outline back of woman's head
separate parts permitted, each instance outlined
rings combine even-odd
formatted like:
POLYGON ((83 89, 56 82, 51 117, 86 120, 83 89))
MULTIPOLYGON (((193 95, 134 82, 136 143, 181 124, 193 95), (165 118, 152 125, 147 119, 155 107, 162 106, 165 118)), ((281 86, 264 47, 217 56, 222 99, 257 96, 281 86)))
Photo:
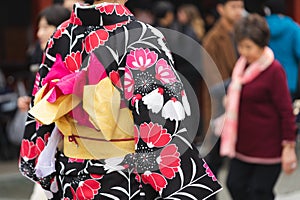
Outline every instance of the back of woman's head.
POLYGON ((178 9, 178 11, 182 11, 186 13, 185 14, 187 15, 189 21, 191 21, 196 18, 201 17, 200 13, 198 9, 195 5, 191 4, 185 4, 181 5, 178 9))
POLYGON ((165 17, 167 13, 171 12, 174 13, 175 9, 173 5, 173 4, 168 1, 162 0, 164 1, 159 1, 154 4, 152 11, 154 15, 157 19, 161 19, 165 17))
POLYGON ((235 39, 238 43, 245 39, 249 39, 253 41, 256 44, 261 47, 263 47, 267 46, 269 42, 270 34, 269 28, 265 18, 257 14, 249 14, 249 15, 241 19, 235 26, 234 32, 235 36, 235 39))
POLYGON ((59 26, 62 22, 66 21, 70 16, 70 14, 71 14, 69 10, 61 5, 57 4, 55 4, 53 5, 48 7, 41 11, 38 16, 38 20, 39 22, 41 18, 45 18, 48 24, 51 25, 55 26, 55 27, 59 26))
POLYGON ((271 14, 285 14, 286 8, 285 1, 283 0, 267 0, 265 4, 265 8, 266 6, 269 10, 270 9, 271 14))
POLYGON ((205 33, 205 25, 203 19, 199 10, 195 5, 191 4, 183 4, 178 8, 178 12, 183 12, 186 14, 187 20, 186 24, 187 23, 191 25, 197 36, 198 40, 202 40, 203 37, 205 33))

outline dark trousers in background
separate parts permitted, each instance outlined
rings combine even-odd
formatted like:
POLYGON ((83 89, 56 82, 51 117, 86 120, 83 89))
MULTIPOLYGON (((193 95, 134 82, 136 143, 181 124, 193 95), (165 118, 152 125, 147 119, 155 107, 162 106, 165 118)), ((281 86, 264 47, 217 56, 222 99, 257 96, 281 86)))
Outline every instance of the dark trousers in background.
POLYGON ((281 170, 281 164, 264 165, 247 163, 241 161, 237 159, 232 159, 230 165, 230 167, 227 179, 227 186, 231 195, 233 200, 274 200, 275 196, 274 197, 273 189, 280 174, 281 170))

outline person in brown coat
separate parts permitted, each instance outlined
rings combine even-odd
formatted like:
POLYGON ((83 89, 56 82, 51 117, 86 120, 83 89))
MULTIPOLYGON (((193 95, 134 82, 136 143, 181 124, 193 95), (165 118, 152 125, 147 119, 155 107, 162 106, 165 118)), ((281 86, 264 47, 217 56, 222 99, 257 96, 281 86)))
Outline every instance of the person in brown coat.
POLYGON ((230 77, 234 64, 237 59, 237 52, 234 44, 233 37, 233 27, 236 22, 242 17, 243 7, 243 0, 220 0, 217 6, 217 10, 220 15, 219 19, 210 31, 208 32, 203 41, 203 46, 209 54, 217 66, 220 71, 221 75, 224 80, 230 77))
MULTIPOLYGON (((244 9, 244 5, 243 0, 219 0, 216 8, 220 16, 220 17, 214 26, 210 30, 206 35, 203 40, 203 46, 216 65, 217 68, 223 80, 230 78, 233 68, 238 56, 237 50, 234 43, 233 34, 233 30, 235 23, 241 19, 243 15, 244 9)), ((207 89, 208 87, 203 82, 202 89, 202 115, 204 131, 207 131, 211 118, 211 105, 210 96, 207 89)), ((208 154, 207 158, 210 163, 212 163, 211 167, 216 176, 222 163, 219 154, 219 146, 218 142, 209 154, 208 154)), ((210 66, 204 66, 205 70, 205 74, 213 81, 215 77, 214 78, 214 74, 210 73, 210 66)))

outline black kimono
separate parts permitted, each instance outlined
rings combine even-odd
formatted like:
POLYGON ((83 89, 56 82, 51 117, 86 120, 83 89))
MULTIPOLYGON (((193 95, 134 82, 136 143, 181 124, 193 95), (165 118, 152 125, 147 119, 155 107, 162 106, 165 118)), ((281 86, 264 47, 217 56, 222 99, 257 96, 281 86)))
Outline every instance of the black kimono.
POLYGON ((200 158, 197 150, 190 142, 194 138, 189 138, 188 128, 184 127, 184 120, 191 112, 183 85, 173 67, 174 62, 163 35, 156 29, 137 20, 125 6, 119 4, 103 3, 98 5, 88 6, 76 4, 69 20, 60 25, 49 41, 44 56, 43 62, 37 75, 33 95, 32 108, 29 112, 24 138, 22 142, 19 166, 22 174, 39 183, 45 191, 49 199, 176 199, 205 199, 219 191, 221 187, 205 162, 200 158), (40 166, 46 166, 46 173, 40 171, 40 166))

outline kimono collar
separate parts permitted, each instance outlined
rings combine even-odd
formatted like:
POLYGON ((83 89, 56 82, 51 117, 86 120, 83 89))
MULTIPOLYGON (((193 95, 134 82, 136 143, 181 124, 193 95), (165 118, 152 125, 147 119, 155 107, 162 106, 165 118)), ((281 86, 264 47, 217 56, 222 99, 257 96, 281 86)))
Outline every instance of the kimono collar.
POLYGON ((86 5, 78 3, 76 3, 73 8, 72 17, 74 17, 81 22, 81 25, 88 26, 99 26, 111 25, 116 24, 120 22, 127 21, 130 19, 133 19, 133 15, 128 9, 128 8, 121 4, 115 3, 102 3, 94 5, 86 5))

